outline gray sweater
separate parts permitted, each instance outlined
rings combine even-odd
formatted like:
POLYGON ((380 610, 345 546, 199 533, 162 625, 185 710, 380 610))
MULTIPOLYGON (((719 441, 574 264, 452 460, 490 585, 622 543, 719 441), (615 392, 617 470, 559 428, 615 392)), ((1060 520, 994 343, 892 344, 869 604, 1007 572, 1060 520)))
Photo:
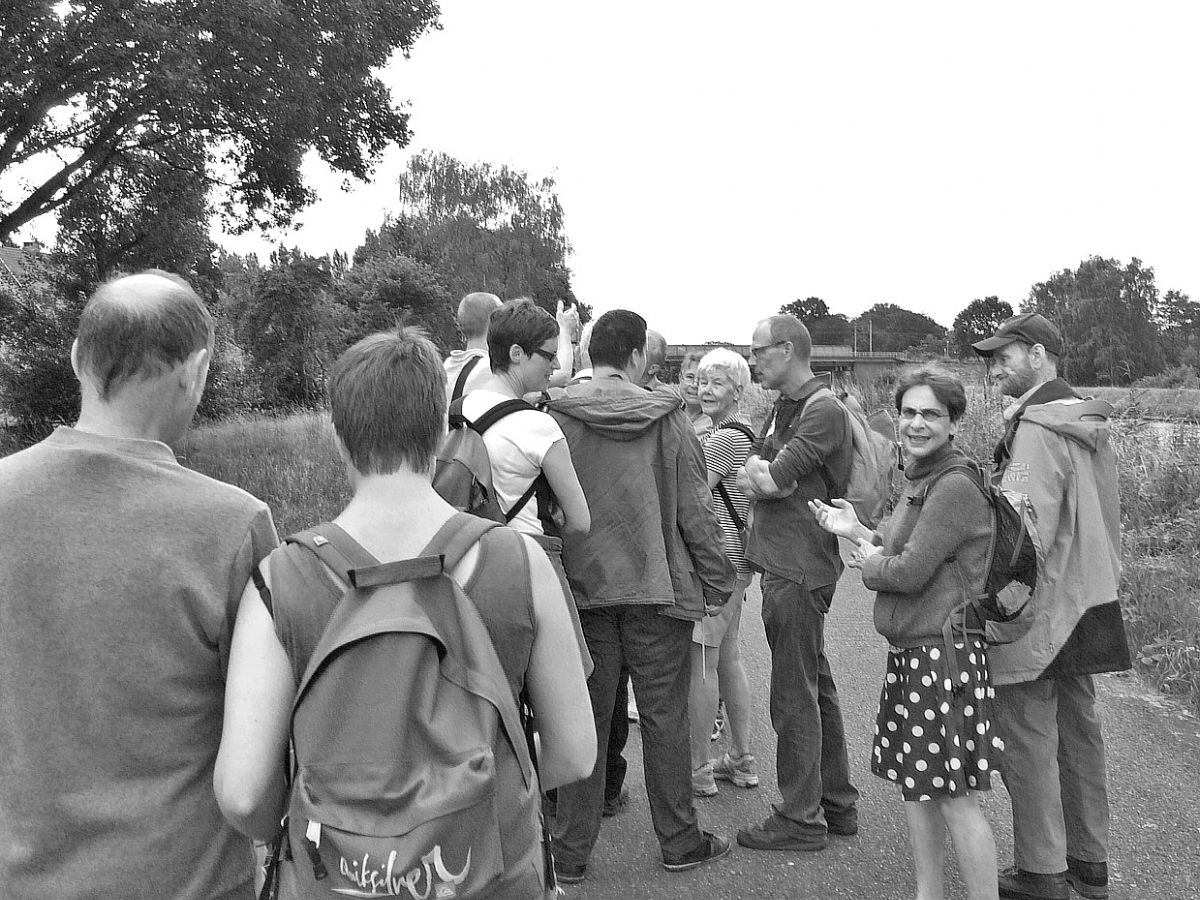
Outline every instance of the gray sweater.
POLYGON ((906 470, 906 488, 882 531, 883 552, 866 559, 862 572, 864 585, 877 592, 874 608, 875 629, 893 645, 905 649, 942 642, 942 627, 953 608, 967 599, 962 576, 975 592, 983 583, 992 519, 986 499, 968 474, 954 471, 937 481, 925 497, 926 490, 940 472, 953 463, 967 458, 950 443, 933 456, 910 464, 906 470))

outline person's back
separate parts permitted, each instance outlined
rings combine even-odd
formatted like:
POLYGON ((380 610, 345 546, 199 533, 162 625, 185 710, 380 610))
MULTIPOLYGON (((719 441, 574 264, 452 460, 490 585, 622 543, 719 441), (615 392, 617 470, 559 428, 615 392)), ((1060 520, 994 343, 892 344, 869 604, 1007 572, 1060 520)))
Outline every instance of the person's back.
POLYGON ((85 387, 85 416, 77 428, 61 427, 45 441, 0 463, 0 687, 0 880, 5 898, 121 896, 199 898, 252 896, 252 846, 223 821, 211 787, 223 706, 223 678, 236 602, 254 564, 276 543, 267 506, 240 490, 183 468, 161 440, 98 433, 85 387))
POLYGON ((459 397, 477 388, 490 377, 491 371, 487 340, 489 318, 492 312, 500 307, 501 301, 496 295, 484 292, 475 292, 462 297, 457 312, 457 325, 465 343, 465 349, 454 349, 443 363, 446 375, 445 389, 447 406, 459 397))

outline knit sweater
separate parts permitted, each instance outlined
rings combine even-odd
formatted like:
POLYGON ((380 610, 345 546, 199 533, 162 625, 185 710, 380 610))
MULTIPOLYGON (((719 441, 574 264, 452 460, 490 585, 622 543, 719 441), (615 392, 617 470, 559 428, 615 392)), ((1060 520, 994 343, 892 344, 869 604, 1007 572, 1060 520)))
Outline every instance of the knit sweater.
POLYGON ((910 463, 905 472, 907 481, 902 495, 882 532, 883 552, 865 560, 862 572, 864 585, 877 592, 874 608, 875 628, 893 645, 905 649, 941 642, 944 623, 952 610, 967 599, 966 585, 974 592, 982 585, 992 522, 987 500, 969 475, 958 471, 937 478, 950 465, 968 459, 949 442, 932 456, 910 463))

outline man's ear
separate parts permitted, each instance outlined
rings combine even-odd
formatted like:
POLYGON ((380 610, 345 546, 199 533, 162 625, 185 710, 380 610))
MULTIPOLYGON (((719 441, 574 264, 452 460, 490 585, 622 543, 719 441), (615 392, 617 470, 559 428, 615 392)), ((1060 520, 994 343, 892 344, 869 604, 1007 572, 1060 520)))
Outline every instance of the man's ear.
POLYGON ((206 348, 202 348, 195 351, 185 360, 180 373, 180 384, 189 393, 201 393, 205 386, 211 358, 210 351, 206 348))
POLYGON ((72 344, 70 354, 71 365, 77 379, 82 381, 83 379, 79 357, 79 349, 78 340, 74 340, 72 344))

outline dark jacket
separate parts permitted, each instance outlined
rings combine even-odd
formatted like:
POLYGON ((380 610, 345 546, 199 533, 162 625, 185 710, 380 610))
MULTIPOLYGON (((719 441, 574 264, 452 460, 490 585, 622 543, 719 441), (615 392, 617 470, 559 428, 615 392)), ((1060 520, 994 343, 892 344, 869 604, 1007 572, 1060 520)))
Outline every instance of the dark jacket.
POLYGON ((877 592, 874 610, 875 629, 893 645, 902 648, 942 644, 942 628, 951 611, 983 586, 992 526, 990 507, 972 476, 958 471, 939 477, 946 468, 967 458, 949 442, 932 457, 911 462, 905 471, 906 482, 901 497, 882 531, 883 553, 866 558, 862 572, 864 586, 877 592))
POLYGON ((722 532, 711 503, 701 448, 676 395, 665 392, 649 392, 623 379, 603 378, 567 387, 565 396, 551 401, 547 408, 563 429, 591 513, 592 527, 587 535, 568 534, 564 537, 563 560, 578 608, 638 603, 663 606, 666 615, 691 620, 703 618, 705 604, 722 605, 732 592, 735 574, 724 553, 722 532))
POLYGON ((1103 401, 1081 401, 1062 380, 1045 384, 1013 414, 1004 452, 998 452, 1000 485, 1006 494, 1028 498, 1036 518, 1033 533, 1040 562, 1038 582, 1029 607, 1034 618, 1031 631, 1021 640, 991 649, 991 670, 995 684, 1021 683, 1041 678, 1121 671, 1132 665, 1118 598, 1120 571, 1120 514, 1115 454, 1110 439, 1111 406, 1103 401))

